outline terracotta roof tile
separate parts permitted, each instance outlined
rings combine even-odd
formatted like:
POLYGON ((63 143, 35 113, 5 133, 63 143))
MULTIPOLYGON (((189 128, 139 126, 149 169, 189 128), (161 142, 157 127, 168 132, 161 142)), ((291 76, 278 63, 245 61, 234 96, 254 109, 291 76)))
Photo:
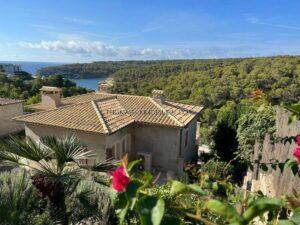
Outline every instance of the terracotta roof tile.
POLYGON ((0 96, 0 106, 5 105, 13 104, 18 103, 24 102, 21 100, 6 98, 1 98, 0 96))
POLYGON ((31 109, 45 110, 39 112, 19 117, 15 119, 27 123, 45 124, 45 125, 62 127, 72 129, 80 130, 105 134, 109 134, 114 132, 135 122, 139 123, 156 125, 160 126, 181 127, 185 126, 200 112, 202 108, 198 106, 189 105, 167 101, 161 102, 149 97, 101 93, 97 92, 62 99, 63 107, 53 109, 43 108, 42 104, 36 104, 30 107, 31 109))

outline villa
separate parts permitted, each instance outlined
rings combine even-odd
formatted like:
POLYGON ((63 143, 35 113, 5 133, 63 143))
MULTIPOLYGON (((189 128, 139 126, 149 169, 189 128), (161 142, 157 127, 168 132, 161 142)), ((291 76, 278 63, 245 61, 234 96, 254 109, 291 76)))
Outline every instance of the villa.
POLYGON ((102 83, 97 92, 90 93, 66 98, 61 98, 60 89, 56 87, 42 87, 41 91, 42 99, 41 103, 35 104, 29 107, 34 113, 14 118, 20 122, 25 123, 25 128, 26 136, 34 140, 39 141, 41 137, 48 136, 55 136, 59 137, 70 134, 74 134, 84 143, 88 150, 94 150, 97 156, 95 159, 87 159, 85 163, 90 164, 94 164, 111 158, 120 159, 126 152, 130 159, 143 158, 142 166, 146 170, 151 171, 155 170, 160 171, 173 171, 177 173, 181 173, 184 163, 190 161, 197 153, 195 149, 196 145, 197 119, 202 107, 178 103, 166 100, 164 96, 164 92, 160 90, 153 90, 152 97, 116 94, 112 94, 110 86, 106 83, 102 83))

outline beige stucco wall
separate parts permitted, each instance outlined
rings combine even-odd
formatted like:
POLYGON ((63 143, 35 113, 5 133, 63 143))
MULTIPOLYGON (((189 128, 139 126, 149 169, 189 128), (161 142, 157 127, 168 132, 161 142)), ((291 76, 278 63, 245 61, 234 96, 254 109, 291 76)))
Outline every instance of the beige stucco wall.
POLYGON ((197 124, 197 120, 195 117, 188 125, 187 127, 182 130, 182 156, 186 162, 192 159, 197 153, 195 148, 196 144, 196 138, 197 124), (187 130, 188 132, 188 134, 187 145, 185 145, 186 140, 186 136, 185 134, 187 130))
POLYGON ((179 129, 169 128, 165 127, 149 126, 142 125, 144 126, 139 126, 135 128, 134 145, 134 150, 137 152, 147 152, 152 153, 152 165, 159 170, 175 170, 176 172, 178 162, 179 152, 179 129))
POLYGON ((122 150, 122 141, 126 139, 126 151, 132 159, 136 158, 136 152, 147 152, 152 153, 152 167, 164 171, 172 170, 176 172, 181 172, 183 161, 188 161, 195 152, 196 122, 196 118, 185 128, 174 128, 140 125, 130 126, 110 135, 103 135, 83 132, 81 131, 74 131, 62 128, 29 124, 26 125, 26 136, 38 141, 40 137, 51 136, 61 137, 73 133, 86 145, 89 150, 94 150, 97 155, 97 162, 102 161, 106 159, 106 149, 115 146, 116 151, 122 150), (185 134, 185 130, 189 130, 188 143, 186 147, 184 144, 185 134))
POLYGON ((77 136, 81 141, 88 149, 89 150, 94 151, 97 156, 96 158, 96 162, 98 162, 105 159, 105 143, 106 145, 105 136, 101 135, 72 130, 62 128, 46 126, 43 126, 31 124, 26 124, 25 128, 26 136, 27 137, 32 139, 38 142, 39 141, 41 137, 49 136, 62 137, 73 134, 77 136))
MULTIPOLYGON (((76 135, 87 148, 89 150, 95 152, 96 156, 96 163, 106 160, 106 148, 110 148, 115 144, 121 141, 126 136, 130 141, 130 128, 125 128, 119 131, 108 136, 94 133, 88 133, 86 132, 67 129, 56 127, 36 125, 34 124, 27 124, 25 128, 26 136, 38 142, 41 137, 49 136, 62 137, 73 134, 76 135)), ((130 148, 132 144, 127 142, 127 149, 131 149, 130 148)))
POLYGON ((16 103, 14 104, 4 105, 0 106, 0 137, 3 136, 9 135, 10 134, 15 133, 19 131, 24 130, 24 125, 13 120, 12 119, 12 118, 23 115, 23 107, 22 103, 16 103))

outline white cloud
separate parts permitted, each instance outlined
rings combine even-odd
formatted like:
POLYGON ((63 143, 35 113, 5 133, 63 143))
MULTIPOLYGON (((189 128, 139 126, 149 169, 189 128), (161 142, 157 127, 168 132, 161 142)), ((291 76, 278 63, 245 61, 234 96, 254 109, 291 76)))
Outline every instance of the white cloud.
POLYGON ((29 42, 19 42, 20 46, 25 48, 34 49, 45 50, 55 52, 63 52, 67 54, 77 54, 83 56, 93 56, 106 58, 125 59, 138 58, 153 59, 157 59, 180 58, 187 57, 187 53, 192 52, 186 49, 182 50, 165 50, 158 48, 134 48, 126 46, 118 46, 110 45, 97 41, 66 40, 57 40, 55 41, 43 41, 35 43, 29 42))
POLYGON ((250 45, 246 44, 242 44, 238 45, 234 43, 195 43, 191 45, 184 43, 175 47, 174 45, 159 47, 142 47, 120 46, 110 45, 99 41, 77 40, 62 40, 33 42, 21 42, 17 43, 23 48, 18 48, 18 52, 27 60, 29 55, 31 61, 44 61, 85 62, 107 60, 145 60, 168 59, 184 59, 207 58, 249 57, 256 56, 265 56, 283 54, 299 54, 300 48, 296 48, 298 42, 294 43, 292 47, 287 44, 282 44, 280 45, 269 42, 265 44, 254 44, 250 45))

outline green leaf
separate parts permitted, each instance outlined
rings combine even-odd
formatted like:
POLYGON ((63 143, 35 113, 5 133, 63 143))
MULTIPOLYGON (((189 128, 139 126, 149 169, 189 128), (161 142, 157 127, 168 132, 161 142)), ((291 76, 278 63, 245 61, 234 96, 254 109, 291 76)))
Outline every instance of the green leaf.
MULTIPOLYGON (((292 165, 291 169, 294 175, 297 175, 299 171, 299 168, 297 162, 296 164, 296 160, 294 165, 292 165)), ((300 173, 299 174, 300 176, 300 173)))
POLYGON ((238 213, 235 208, 227 203, 216 200, 208 200, 205 205, 206 208, 211 212, 222 217, 228 221, 230 223, 235 223, 241 221, 242 221, 242 219, 238 213))
POLYGON ((261 169, 266 172, 267 170, 268 172, 268 166, 264 163, 263 162, 260 166, 261 169))
POLYGON ((142 183, 136 180, 131 181, 128 185, 127 184, 126 190, 125 192, 128 199, 131 203, 131 207, 130 205, 131 210, 132 210, 136 202, 137 198, 137 196, 138 192, 143 185, 142 183))
POLYGON ((288 168, 293 166, 293 165, 297 164, 295 160, 291 159, 290 159, 286 161, 284 165, 284 170, 288 168))
POLYGON ((281 172, 281 174, 284 170, 285 163, 279 163, 278 166, 281 172))
POLYGON ((244 212, 243 216, 244 220, 248 222, 254 219, 255 217, 263 215, 266 212, 273 210, 278 209, 281 207, 282 207, 283 203, 280 199, 272 198, 260 198, 252 202, 251 206, 244 212))
POLYGON ((290 220, 294 222, 296 224, 300 224, 300 211, 298 212, 294 212, 294 213, 290 220))
POLYGON ((141 224, 142 225, 160 225, 161 222, 164 214, 165 208, 165 203, 163 199, 152 196, 145 196, 141 198, 140 198, 137 203, 137 209, 139 216, 141 224))
POLYGON ((130 203, 127 198, 125 193, 121 193, 118 197, 117 202, 115 205, 115 212, 118 217, 121 225, 123 223, 128 210, 130 205, 130 203))
POLYGON ((172 181, 171 194, 172 195, 188 193, 193 193, 201 195, 206 195, 206 192, 201 189, 201 187, 195 184, 193 184, 187 185, 181 182, 177 181, 173 180, 175 181, 172 181))
POLYGON ((274 162, 272 165, 271 163, 271 168, 274 170, 276 170, 277 166, 276 162, 275 164, 274 162))
POLYGON ((127 167, 126 170, 129 174, 131 173, 132 169, 142 161, 143 160, 138 159, 140 160, 135 160, 130 162, 127 167))
POLYGON ((218 183, 216 182, 215 181, 212 185, 212 189, 215 191, 217 191, 219 187, 218 183))
POLYGON ((278 223, 278 225, 296 225, 296 224, 289 220, 279 220, 278 223))

